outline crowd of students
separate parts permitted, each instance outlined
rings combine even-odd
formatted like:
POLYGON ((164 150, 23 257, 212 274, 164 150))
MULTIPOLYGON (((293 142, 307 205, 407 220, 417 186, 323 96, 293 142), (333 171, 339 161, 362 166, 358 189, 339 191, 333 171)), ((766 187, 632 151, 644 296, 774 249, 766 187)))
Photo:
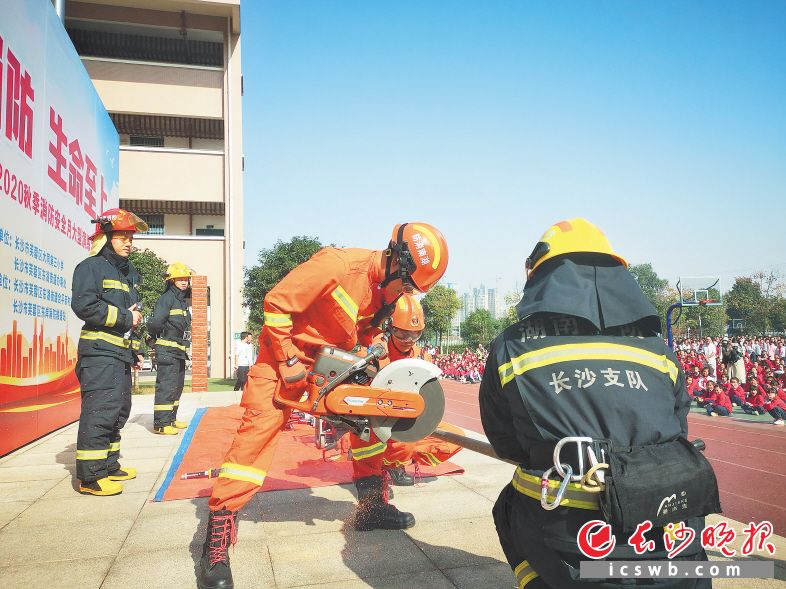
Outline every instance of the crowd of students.
MULTIPOLYGON (((730 416, 736 411, 751 415, 770 414, 775 425, 786 424, 786 337, 745 338, 724 336, 699 339, 686 338, 675 342, 675 351, 685 373, 687 390, 694 402, 711 416, 730 416)), ((467 348, 460 353, 439 354, 437 348, 427 349, 433 357, 435 363, 443 372, 442 377, 466 383, 478 383, 482 378, 488 351, 480 344, 475 351, 467 348)))
POLYGON ((443 371, 443 378, 453 379, 460 382, 473 383, 480 383, 488 355, 488 351, 480 344, 474 351, 467 348, 461 353, 456 352, 440 355, 433 355, 435 364, 443 371))
POLYGON ((786 361, 786 339, 781 337, 747 338, 725 336, 721 338, 683 339, 676 343, 675 350, 686 376, 686 386, 689 394, 700 408, 704 408, 709 416, 731 416, 736 409, 746 414, 754 415, 768 413, 774 420, 775 425, 784 425, 786 417, 786 371, 783 366, 786 361))

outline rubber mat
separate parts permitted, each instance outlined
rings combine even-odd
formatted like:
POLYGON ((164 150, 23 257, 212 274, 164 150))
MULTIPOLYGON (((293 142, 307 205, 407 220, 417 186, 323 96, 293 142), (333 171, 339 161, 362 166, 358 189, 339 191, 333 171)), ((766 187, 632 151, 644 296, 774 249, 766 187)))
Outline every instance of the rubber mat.
MULTIPOLYGON (((206 477, 183 479, 185 473, 207 473, 220 467, 233 439, 243 413, 243 408, 238 406, 199 408, 184 435, 163 483, 156 493, 154 500, 161 501, 210 496, 215 478, 206 477)), ((271 468, 261 490, 266 491, 319 487, 352 482, 352 465, 346 453, 338 450, 324 452, 315 446, 313 426, 303 423, 290 423, 291 428, 282 431, 271 468)), ((463 473, 463 468, 448 461, 435 466, 418 465, 418 476, 422 478, 463 473)), ((414 474, 414 465, 407 469, 414 474)))

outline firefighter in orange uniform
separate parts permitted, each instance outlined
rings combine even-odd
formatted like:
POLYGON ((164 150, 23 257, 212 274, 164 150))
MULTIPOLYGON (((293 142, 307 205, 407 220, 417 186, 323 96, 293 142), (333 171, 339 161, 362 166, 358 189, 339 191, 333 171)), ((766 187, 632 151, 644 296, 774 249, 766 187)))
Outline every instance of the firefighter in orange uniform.
MULTIPOLYGON (((429 290, 444 274, 448 261, 447 243, 438 229, 425 223, 405 223, 395 227, 387 250, 325 248, 293 270, 268 293, 264 301, 264 325, 259 339, 260 353, 249 373, 241 404, 245 409, 239 428, 221 468, 209 502, 210 513, 207 534, 197 574, 198 588, 203 589, 225 589, 233 587, 227 546, 235 542, 237 513, 261 487, 271 463, 280 433, 288 420, 290 409, 278 406, 273 399, 279 381, 289 396, 299 397, 307 388, 307 379, 316 351, 326 345, 348 350, 360 345, 369 345, 380 332, 375 326, 391 313, 397 299, 405 292, 429 290)), ((381 476, 372 476, 358 482, 358 513, 372 514, 367 518, 392 529, 406 528, 411 515, 403 513, 387 502, 381 476)))
MULTIPOLYGON (((354 477, 357 480, 366 477, 386 473, 394 485, 405 486, 414 486, 414 477, 406 472, 405 467, 413 462, 427 466, 436 466, 447 460, 459 451, 461 447, 429 436, 418 442, 400 442, 391 440, 385 445, 373 436, 369 442, 365 442, 355 435, 350 434, 350 443, 352 448, 354 477)), ((380 362, 381 367, 393 361, 408 358, 419 358, 433 363, 433 357, 416 344, 425 326, 425 318, 421 304, 413 295, 405 294, 398 301, 386 328, 386 334, 388 342, 388 357, 380 362)), ((356 521, 356 526, 363 530, 363 521, 356 521)), ((415 523, 413 518, 411 525, 415 523)))

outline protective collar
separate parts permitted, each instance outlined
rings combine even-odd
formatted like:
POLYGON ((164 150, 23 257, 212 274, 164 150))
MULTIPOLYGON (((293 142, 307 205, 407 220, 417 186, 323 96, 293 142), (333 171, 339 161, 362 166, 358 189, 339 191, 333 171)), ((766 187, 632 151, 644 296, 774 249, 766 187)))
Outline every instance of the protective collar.
POLYGON ((656 310, 645 296, 630 272, 617 261, 607 256, 592 254, 572 254, 555 258, 543 263, 526 283, 522 299, 516 307, 519 319, 524 319, 536 313, 564 314, 583 318, 592 323, 600 331, 637 322, 645 334, 661 334, 661 322, 656 310))
POLYGON ((91 247, 88 256, 92 257, 100 253, 103 248, 107 243, 107 238, 106 234, 100 234, 92 240, 91 247))
POLYGON ((130 268, 130 260, 126 257, 118 255, 112 248, 111 243, 107 243, 100 253, 125 276, 128 275, 130 268))

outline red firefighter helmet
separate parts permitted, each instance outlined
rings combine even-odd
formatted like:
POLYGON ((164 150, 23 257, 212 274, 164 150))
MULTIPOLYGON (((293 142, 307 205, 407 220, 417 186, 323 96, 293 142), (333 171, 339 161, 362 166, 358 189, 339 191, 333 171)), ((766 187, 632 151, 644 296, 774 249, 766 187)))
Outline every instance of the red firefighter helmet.
POLYGON ((145 232, 149 229, 147 223, 133 213, 119 208, 105 210, 93 223, 95 224, 95 230, 90 239, 94 239, 101 235, 104 235, 112 231, 124 231, 145 232))
POLYGON ((396 328, 408 331, 422 331, 425 326, 425 321, 423 309, 419 301, 413 295, 404 293, 398 300, 395 308, 391 316, 391 325, 396 328))
POLYGON ((92 242, 89 255, 94 256, 98 254, 107 242, 108 233, 115 231, 125 231, 144 232, 148 230, 148 225, 135 214, 120 208, 115 208, 104 211, 98 218, 93 221, 95 224, 95 230, 93 234, 90 238, 92 242))
POLYGON ((386 252, 387 259, 386 270, 386 277, 380 286, 384 286, 397 278, 401 278, 405 286, 409 286, 421 292, 426 292, 437 283, 444 274, 448 264, 448 251, 446 239, 437 228, 429 224, 417 222, 411 222, 396 225, 393 230, 390 243, 386 252), (399 267, 396 272, 391 272, 392 262, 397 260, 399 267))

